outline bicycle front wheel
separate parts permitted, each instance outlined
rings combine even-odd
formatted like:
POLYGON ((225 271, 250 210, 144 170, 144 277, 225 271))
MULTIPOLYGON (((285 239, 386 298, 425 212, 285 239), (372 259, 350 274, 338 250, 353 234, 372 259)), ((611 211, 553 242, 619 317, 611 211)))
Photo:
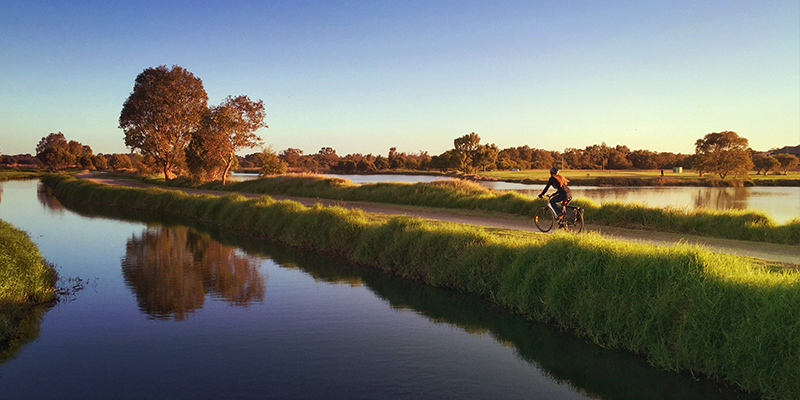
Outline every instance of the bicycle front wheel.
POLYGON ((547 206, 542 206, 535 211, 534 217, 534 221, 538 229, 542 232, 546 232, 550 231, 553 227, 555 222, 555 217, 547 206))

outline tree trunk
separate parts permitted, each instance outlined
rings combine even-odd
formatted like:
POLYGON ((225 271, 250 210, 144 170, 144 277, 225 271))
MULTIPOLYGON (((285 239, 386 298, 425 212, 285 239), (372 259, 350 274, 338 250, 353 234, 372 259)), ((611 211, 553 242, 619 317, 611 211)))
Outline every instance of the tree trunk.
POLYGON ((231 168, 234 155, 232 152, 231 155, 228 156, 222 176, 222 186, 226 185, 228 172, 231 168))

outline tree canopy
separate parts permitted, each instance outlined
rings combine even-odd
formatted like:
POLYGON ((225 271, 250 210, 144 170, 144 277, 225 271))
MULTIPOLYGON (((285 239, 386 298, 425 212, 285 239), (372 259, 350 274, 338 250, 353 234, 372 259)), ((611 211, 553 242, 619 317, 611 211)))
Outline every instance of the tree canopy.
POLYGON ((41 139, 36 148, 36 158, 38 159, 51 170, 57 170, 68 167, 76 166, 88 169, 94 169, 92 149, 88 146, 73 140, 67 141, 63 133, 59 132, 57 133, 51 133, 41 139))
POLYGON ((131 148, 139 150, 144 157, 152 157, 163 170, 165 179, 169 179, 173 174, 173 169, 184 162, 185 149, 193 133, 199 129, 202 118, 208 112, 207 105, 208 97, 201 80, 180 66, 174 66, 169 69, 165 65, 146 69, 136 77, 133 91, 124 103, 119 120, 119 127, 125 132, 125 145, 131 148))
POLYGON ((188 167, 194 175, 207 175, 212 177, 221 174, 222 184, 226 183, 228 174, 237 160, 236 152, 245 148, 250 148, 260 145, 263 141, 254 133, 259 129, 268 127, 264 122, 265 114, 263 100, 253 101, 244 95, 234 97, 229 96, 218 106, 212 107, 202 120, 201 128, 194 133, 186 152, 188 167))
POLYGON ((278 155, 273 150, 271 146, 264 147, 261 153, 258 154, 261 163, 260 174, 266 176, 283 174, 287 172, 288 166, 286 162, 280 159, 278 155))
POLYGON ((779 167, 783 174, 787 174, 788 170, 790 170, 796 167, 800 164, 800 158, 790 154, 784 153, 774 154, 775 159, 779 162, 780 166, 779 167))
POLYGON ((759 175, 763 170, 765 177, 771 170, 777 170, 780 168, 781 164, 775 157, 762 155, 757 155, 753 157, 754 167, 759 175))
POLYGON ((718 174, 723 181, 730 173, 739 176, 747 176, 748 171, 754 167, 751 155, 751 151, 748 146, 748 140, 731 131, 725 131, 718 133, 710 133, 695 142, 697 160, 694 167, 699 170, 718 174))
POLYGON ((464 172, 474 172, 481 169, 485 169, 492 167, 496 164, 499 151, 495 144, 480 145, 480 137, 473 132, 458 138, 454 139, 454 146, 453 153, 449 159, 455 161, 456 168, 464 172))
POLYGON ((57 170, 75 163, 75 157, 70 154, 68 143, 63 133, 59 132, 57 133, 52 133, 42 138, 36 147, 36 158, 40 160, 49 170, 57 170))

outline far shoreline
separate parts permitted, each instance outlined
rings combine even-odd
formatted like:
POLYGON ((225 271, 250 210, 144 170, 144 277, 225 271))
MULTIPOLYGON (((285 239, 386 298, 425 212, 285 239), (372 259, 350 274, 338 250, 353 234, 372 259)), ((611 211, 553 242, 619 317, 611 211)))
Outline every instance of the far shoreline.
MULTIPOLYGON (((671 171, 661 176, 659 170, 629 170, 619 171, 585 170, 565 170, 561 173, 568 178, 571 186, 620 187, 800 187, 800 171, 792 171, 787 175, 771 175, 767 177, 750 175, 748 180, 738 179, 730 179, 722 180, 717 177, 701 177, 694 173, 685 172, 678 174, 671 171)), ((494 171, 472 174, 456 172, 420 171, 410 170, 387 170, 364 172, 342 172, 326 170, 324 171, 290 171, 290 173, 329 174, 346 176, 351 175, 357 176, 370 175, 407 175, 440 176, 444 178, 454 178, 472 181, 504 182, 531 185, 540 185, 547 184, 547 170, 501 171, 494 171), (532 177, 508 177, 503 174, 528 175, 532 177), (494 176, 484 174, 501 175, 494 176)), ((243 169, 235 172, 246 174, 258 174, 258 169, 243 169)))

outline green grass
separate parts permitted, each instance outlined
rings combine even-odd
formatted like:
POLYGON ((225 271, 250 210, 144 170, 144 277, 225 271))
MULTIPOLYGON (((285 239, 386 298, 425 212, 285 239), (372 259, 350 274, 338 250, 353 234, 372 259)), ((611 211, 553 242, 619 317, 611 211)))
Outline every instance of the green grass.
MULTIPOLYGON (((198 187, 204 189, 267 194, 280 194, 293 196, 351 201, 364 201, 419 206, 496 212, 531 217, 536 209, 544 204, 544 200, 515 192, 496 192, 469 181, 445 180, 427 183, 377 183, 358 185, 342 178, 329 178, 310 175, 287 175, 233 183, 223 186, 217 181, 198 187)), ((585 208, 585 223, 590 224, 742 240, 794 245, 800 245, 800 218, 796 218, 780 225, 763 212, 751 210, 730 210, 720 211, 700 209, 651 207, 640 204, 611 202, 600 204, 585 198, 576 198, 571 204, 585 208)), ((148 183, 163 184, 163 180, 147 179, 148 183)), ((187 185, 178 181, 171 181, 172 186, 187 185)))
POLYGON ((44 171, 32 169, 4 169, 0 169, 0 181, 19 180, 39 178, 45 175, 44 171))
POLYGON ((44 181, 54 189, 57 197, 68 206, 142 210, 202 224, 239 235, 263 238, 301 248, 328 253, 393 274, 433 285, 478 294, 529 317, 559 325, 608 348, 621 349, 645 355, 653 365, 662 369, 703 374, 762 394, 768 398, 797 399, 800 395, 800 272, 792 269, 774 269, 747 258, 716 254, 689 245, 662 247, 614 242, 598 235, 540 234, 496 230, 403 217, 376 220, 361 211, 319 206, 307 207, 292 201, 277 201, 265 196, 251 200, 235 194, 220 197, 188 195, 179 191, 112 187, 63 176, 48 176, 44 181))
POLYGON ((51 303, 56 300, 56 273, 52 266, 44 261, 37 248, 26 234, 5 221, 0 220, 0 361, 10 357, 18 347, 14 342, 24 342, 35 336, 38 331, 38 320, 42 313, 40 305, 51 303))

